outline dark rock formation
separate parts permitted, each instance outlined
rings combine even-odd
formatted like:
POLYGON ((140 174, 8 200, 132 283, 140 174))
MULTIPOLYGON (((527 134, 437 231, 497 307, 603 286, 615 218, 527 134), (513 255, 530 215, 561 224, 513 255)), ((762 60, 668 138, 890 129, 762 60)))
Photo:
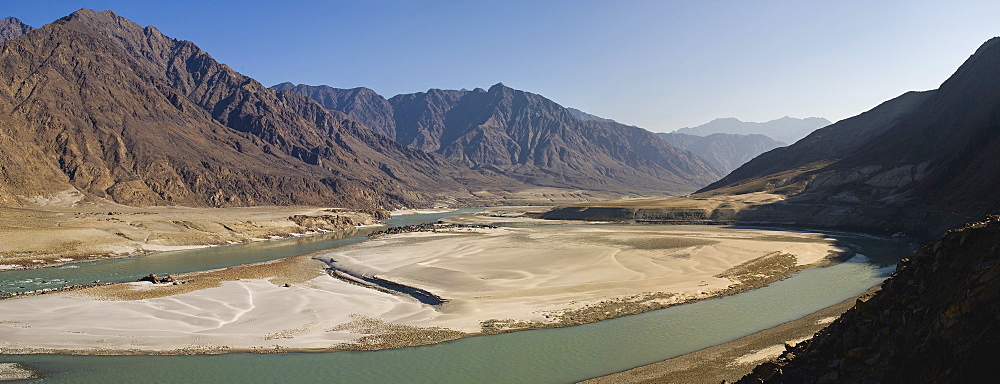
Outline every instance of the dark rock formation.
POLYGON ((498 228, 497 226, 482 224, 467 224, 445 223, 440 221, 437 223, 425 223, 388 228, 384 230, 374 231, 367 236, 370 238, 374 238, 387 235, 407 233, 418 232, 436 232, 439 230, 443 230, 457 228, 482 229, 494 229, 498 228))
POLYGON ((901 262, 896 273, 882 284, 882 289, 866 301, 859 300, 855 306, 810 340, 791 346, 774 362, 761 365, 739 383, 967 383, 992 382, 995 377, 997 351, 1000 346, 1000 238, 1000 217, 994 216, 984 221, 972 223, 946 233, 940 240, 922 248, 901 262))
POLYGON ((738 134, 742 135, 755 134, 765 135, 775 140, 786 143, 794 143, 819 128, 829 125, 830 121, 823 118, 813 117, 801 119, 786 116, 778 119, 765 122, 744 122, 734 118, 721 118, 715 119, 708 123, 699 126, 679 129, 673 132, 701 136, 705 136, 716 133, 738 134))
POLYGON ((746 135, 736 134, 716 133, 705 136, 698 136, 681 133, 657 133, 656 135, 675 147, 689 151, 708 161, 712 165, 725 173, 729 173, 743 164, 763 153, 779 147, 785 146, 786 144, 776 141, 767 136, 759 134, 750 134, 746 135))
POLYGON ((7 17, 0 22, 0 44, 6 43, 8 41, 17 38, 36 29, 26 24, 14 17, 7 17))
POLYGON ((150 274, 139 279, 136 281, 144 281, 151 282, 155 284, 160 284, 175 283, 176 281, 172 276, 168 275, 165 277, 159 277, 155 274, 151 273, 150 274))

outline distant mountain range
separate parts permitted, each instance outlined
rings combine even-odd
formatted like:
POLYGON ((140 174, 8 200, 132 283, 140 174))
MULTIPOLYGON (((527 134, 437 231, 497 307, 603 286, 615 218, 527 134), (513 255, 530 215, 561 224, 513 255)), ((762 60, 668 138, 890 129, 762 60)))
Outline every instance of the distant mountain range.
POLYGON ((773 140, 767 136, 759 134, 742 135, 738 134, 716 133, 705 136, 699 136, 681 133, 656 133, 657 136, 674 146, 691 152, 705 159, 711 164, 725 173, 728 173, 750 160, 763 153, 787 144, 773 140))
POLYGON ((700 126, 678 129, 673 132, 701 136, 706 136, 716 133, 738 134, 742 135, 757 134, 765 135, 777 141, 785 143, 794 143, 816 130, 832 123, 824 118, 813 117, 801 119, 786 116, 778 119, 765 122, 746 122, 733 118, 718 118, 700 126))
MULTIPOLYGON (((673 146, 691 152, 700 157, 719 170, 726 174, 758 155, 775 148, 788 145, 761 134, 712 133, 703 135, 673 132, 671 133, 654 133, 660 138, 666 141, 673 146)), ((710 123, 698 128, 686 128, 696 132, 718 129, 725 130, 734 130, 745 125, 765 129, 775 126, 786 126, 790 128, 796 126, 790 121, 798 121, 802 127, 809 127, 818 124, 822 121, 830 122, 820 118, 796 119, 786 117, 788 123, 778 120, 766 123, 744 123, 734 119, 718 119, 714 122, 733 120, 740 123, 731 125, 720 123, 714 124, 710 123)), ((587 113, 574 108, 566 108, 577 119, 588 121, 594 121, 617 122, 587 113)))
POLYGON ((669 145, 648 131, 587 114, 573 112, 544 97, 497 84, 486 90, 480 88, 470 91, 432 89, 426 92, 398 95, 386 100, 359 89, 338 89, 325 86, 311 86, 283 83, 272 87, 309 96, 331 109, 341 111, 410 148, 439 154, 474 169, 487 169, 534 185, 598 190, 682 193, 715 180, 722 174, 703 159, 669 145), (359 103, 378 111, 355 108, 359 103))

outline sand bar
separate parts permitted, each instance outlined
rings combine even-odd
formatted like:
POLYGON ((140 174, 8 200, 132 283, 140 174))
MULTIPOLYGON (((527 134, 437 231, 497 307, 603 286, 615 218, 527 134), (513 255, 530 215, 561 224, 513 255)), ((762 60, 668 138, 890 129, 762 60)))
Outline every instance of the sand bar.
POLYGON ((0 353, 198 353, 291 350, 372 349, 432 343, 473 334, 576 324, 645 311, 673 304, 730 293, 748 277, 772 271, 754 267, 762 260, 777 260, 783 271, 819 263, 837 250, 832 240, 820 234, 752 229, 732 229, 709 226, 612 226, 505 228, 392 235, 319 254, 210 272, 179 276, 188 284, 175 286, 123 285, 0 301, 0 353), (442 305, 426 305, 406 295, 388 293, 336 279, 322 271, 328 265, 363 276, 374 276, 425 290, 448 300, 442 305))

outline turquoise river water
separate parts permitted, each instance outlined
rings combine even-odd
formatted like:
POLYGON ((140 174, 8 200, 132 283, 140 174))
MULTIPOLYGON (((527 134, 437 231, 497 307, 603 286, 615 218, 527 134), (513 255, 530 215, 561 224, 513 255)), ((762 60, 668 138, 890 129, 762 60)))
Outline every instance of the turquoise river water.
MULTIPOLYGON (((155 382, 161 383, 224 382, 365 383, 569 383, 662 360, 735 339, 801 317, 861 293, 884 280, 893 269, 896 262, 913 249, 909 243, 849 234, 828 234, 864 255, 836 265, 800 272, 787 279, 753 291, 580 326, 473 337, 434 345, 372 352, 352 352, 214 355, 210 356, 78 356, 56 355, 0 355, 0 362, 21 362, 48 374, 36 382, 61 383, 155 382)), ((78 264, 78 268, 1 272, 0 282, 63 279, 67 281, 126 281, 150 273, 175 273, 216 268, 318 251, 363 241, 368 231, 361 230, 347 235, 327 235, 225 247, 219 247, 78 264)), ((413 215, 394 218, 390 226, 433 221, 456 212, 444 214, 413 215)))

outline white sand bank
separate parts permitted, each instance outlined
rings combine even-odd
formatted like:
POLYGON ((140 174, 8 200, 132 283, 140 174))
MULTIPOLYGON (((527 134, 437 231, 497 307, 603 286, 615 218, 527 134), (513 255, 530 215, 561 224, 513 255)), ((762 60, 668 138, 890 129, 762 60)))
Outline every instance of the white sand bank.
MULTIPOLYGON (((0 301, 0 353, 51 351, 163 351, 191 348, 198 350, 287 348, 296 349, 329 348, 386 330, 357 325, 359 319, 372 318, 395 324, 424 328, 437 327, 472 333, 481 332, 481 322, 493 319, 552 322, 563 312, 610 300, 654 294, 661 303, 708 297, 735 284, 733 280, 716 276, 737 265, 777 252, 795 255, 798 264, 816 263, 836 249, 832 241, 818 234, 704 226, 593 226, 581 227, 500 228, 467 233, 412 233, 389 236, 327 252, 319 258, 338 268, 358 274, 379 277, 428 291, 449 301, 439 306, 424 305, 409 296, 389 294, 355 285, 324 275, 287 287, 258 278, 247 279, 236 276, 219 286, 165 297, 128 301, 106 301, 83 293, 47 295, 0 301)), ((134 289, 164 289, 145 285, 134 289)))

